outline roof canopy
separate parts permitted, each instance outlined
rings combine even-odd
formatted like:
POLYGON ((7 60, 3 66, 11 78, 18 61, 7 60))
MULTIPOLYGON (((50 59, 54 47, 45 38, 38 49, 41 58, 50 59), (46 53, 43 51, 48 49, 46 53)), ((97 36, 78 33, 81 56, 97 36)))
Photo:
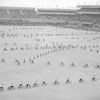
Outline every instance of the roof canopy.
POLYGON ((79 5, 76 7, 83 8, 100 8, 100 5, 79 5))

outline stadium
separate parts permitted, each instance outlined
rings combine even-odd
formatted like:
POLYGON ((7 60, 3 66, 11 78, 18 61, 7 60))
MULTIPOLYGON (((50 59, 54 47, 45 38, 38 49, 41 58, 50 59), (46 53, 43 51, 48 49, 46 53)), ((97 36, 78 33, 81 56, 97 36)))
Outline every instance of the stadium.
POLYGON ((28 25, 41 24, 41 22, 44 24, 60 25, 64 25, 66 26, 71 24, 74 25, 74 24, 80 26, 84 26, 84 25, 89 27, 90 26, 94 25, 94 27, 99 27, 100 10, 100 6, 92 5, 88 6, 90 5, 81 5, 77 6, 77 9, 48 9, 38 8, 40 9, 30 8, 25 8, 9 7, 0 7, 0 25, 28 25))
POLYGON ((100 100, 100 60, 100 6, 94 5, 78 5, 76 9, 68 9, 38 8, 16 7, 0 7, 0 100, 47 100, 45 99, 52 100, 100 100))

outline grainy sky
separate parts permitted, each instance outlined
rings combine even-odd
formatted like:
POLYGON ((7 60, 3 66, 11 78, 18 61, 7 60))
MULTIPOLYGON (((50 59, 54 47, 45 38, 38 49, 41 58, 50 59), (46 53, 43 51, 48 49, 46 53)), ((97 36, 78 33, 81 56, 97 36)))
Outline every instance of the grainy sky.
POLYGON ((88 5, 96 5, 94 4, 100 5, 100 0, 0 0, 0 6, 13 6, 22 7, 20 6, 25 7, 32 7, 41 8, 42 7, 47 8, 51 7, 49 8, 58 8, 56 7, 61 8, 75 8, 77 4, 78 5, 85 5, 83 4, 88 5))

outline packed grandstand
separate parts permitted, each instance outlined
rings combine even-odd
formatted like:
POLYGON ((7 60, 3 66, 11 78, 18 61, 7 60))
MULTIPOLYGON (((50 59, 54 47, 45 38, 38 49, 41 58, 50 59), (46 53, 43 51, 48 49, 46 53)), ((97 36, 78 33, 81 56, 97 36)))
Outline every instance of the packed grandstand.
POLYGON ((93 27, 97 28, 97 30, 99 29, 100 25, 100 6, 92 5, 93 6, 89 5, 80 5, 76 7, 78 8, 76 9, 49 9, 37 8, 39 9, 32 8, 28 8, 6 7, 0 7, 0 25, 27 25, 42 24, 46 25, 49 24, 67 26, 71 25, 75 26, 90 27, 94 28, 93 27))

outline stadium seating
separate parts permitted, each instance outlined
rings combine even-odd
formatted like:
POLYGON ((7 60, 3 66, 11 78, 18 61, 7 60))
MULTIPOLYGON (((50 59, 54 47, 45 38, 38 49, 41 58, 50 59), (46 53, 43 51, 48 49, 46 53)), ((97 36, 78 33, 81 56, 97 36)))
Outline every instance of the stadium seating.
POLYGON ((23 14, 23 17, 28 18, 34 18, 34 17, 36 14, 35 10, 33 9, 34 10, 24 9, 22 10, 21 10, 23 14))
POLYGON ((9 18, 9 15, 6 9, 0 9, 0 18, 9 18))
POLYGON ((93 25, 97 27, 99 26, 98 20, 99 22, 100 18, 99 16, 100 8, 84 8, 86 7, 81 8, 78 10, 56 9, 37 9, 37 13, 36 10, 33 8, 9 8, 6 7, 2 8, 1 6, 0 11, 0 24, 5 25, 27 25, 42 24, 47 25, 47 24, 51 25, 64 26, 66 25, 67 27, 68 24, 73 25, 80 25, 80 24, 85 22, 86 24, 86 22, 90 23, 90 22, 94 24, 94 23, 97 25, 93 25), (98 15, 93 15, 93 13, 98 13, 98 15), (93 12, 92 14, 91 16, 91 12, 93 12))
POLYGON ((19 9, 9 9, 8 12, 9 10, 9 14, 11 18, 19 18, 23 15, 22 14, 19 9))

